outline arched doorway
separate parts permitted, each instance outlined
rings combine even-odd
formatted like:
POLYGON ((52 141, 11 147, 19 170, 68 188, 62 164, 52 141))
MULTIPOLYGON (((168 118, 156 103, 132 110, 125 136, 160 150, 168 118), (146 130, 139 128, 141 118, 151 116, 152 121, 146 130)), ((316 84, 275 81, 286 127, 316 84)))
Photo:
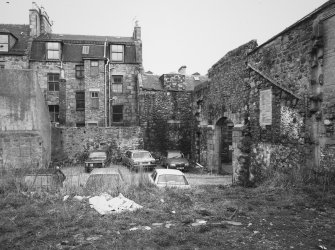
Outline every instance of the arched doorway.
POLYGON ((232 162, 233 156, 233 129, 234 125, 232 121, 226 117, 222 117, 217 121, 216 126, 216 135, 217 135, 215 139, 216 141, 216 149, 217 151, 216 156, 218 157, 217 162, 218 162, 219 172, 223 173, 224 174, 232 174, 233 172, 232 162))

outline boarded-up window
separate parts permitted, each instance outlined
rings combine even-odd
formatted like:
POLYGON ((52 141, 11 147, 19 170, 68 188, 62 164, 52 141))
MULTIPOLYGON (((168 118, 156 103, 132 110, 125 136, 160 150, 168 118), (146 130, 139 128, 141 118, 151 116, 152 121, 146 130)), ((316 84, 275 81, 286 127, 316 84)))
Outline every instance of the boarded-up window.
POLYGON ((261 90, 260 93, 260 116, 260 126, 271 125, 272 123, 272 90, 270 89, 266 89, 268 90, 261 90))
POLYGON ((126 46, 125 47, 125 62, 128 63, 136 63, 136 49, 134 45, 128 45, 126 46))
POLYGON ((59 105, 49 105, 49 110, 50 118, 51 122, 59 122, 59 105))
POLYGON ((123 120, 123 105, 114 105, 112 108, 112 113, 113 111, 112 117, 112 121, 115 122, 122 122, 123 120))
POLYGON ((59 74, 57 73, 48 73, 47 78, 48 76, 48 91, 59 91, 59 74))
POLYGON ((76 109, 77 111, 81 111, 85 109, 85 92, 83 91, 80 91, 76 92, 76 109))
POLYGON ((119 75, 113 75, 112 78, 113 79, 112 86, 112 92, 117 93, 122 93, 123 91, 123 76, 119 75))
POLYGON ((99 71, 99 61, 91 61, 90 64, 90 74, 91 76, 95 76, 98 75, 99 71))
POLYGON ((99 92, 91 92, 91 107, 94 109, 99 109, 99 92))

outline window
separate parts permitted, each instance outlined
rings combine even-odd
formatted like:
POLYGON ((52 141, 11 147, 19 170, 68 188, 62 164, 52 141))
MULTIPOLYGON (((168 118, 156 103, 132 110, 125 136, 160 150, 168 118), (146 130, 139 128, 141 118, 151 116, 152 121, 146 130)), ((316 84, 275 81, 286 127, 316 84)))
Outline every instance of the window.
POLYGON ((111 60, 114 62, 123 62, 124 50, 124 46, 122 45, 111 45, 111 60))
POLYGON ((5 67, 5 65, 0 63, 0 69, 4 69, 5 67))
POLYGON ((113 81, 112 84, 112 92, 118 93, 122 93, 123 91, 123 76, 117 75, 113 75, 115 76, 112 76, 113 81))
POLYGON ((48 76, 48 90, 51 91, 59 91, 59 74, 55 73, 49 73, 48 76))
POLYGON ((49 110, 50 118, 51 122, 59 122, 59 105, 49 105, 49 110))
POLYGON ((76 64, 75 69, 76 78, 80 79, 84 78, 84 65, 77 65, 76 64))
POLYGON ((81 111, 85 109, 85 92, 81 91, 77 91, 79 92, 76 92, 76 109, 77 111, 81 111))
POLYGON ((47 59, 60 59, 60 43, 56 42, 48 42, 47 45, 47 59))
POLYGON ((0 51, 7 52, 8 52, 9 44, 9 40, 8 35, 2 35, 1 33, 0 38, 0 51))
POLYGON ((97 61, 91 61, 90 64, 90 72, 91 76, 98 75, 99 71, 99 62, 97 61))
POLYGON ((123 105, 114 105, 112 108, 112 113, 113 111, 112 117, 112 121, 115 122, 122 122, 123 120, 123 105))
POLYGON ((90 106, 94 109, 99 109, 99 92, 91 92, 91 105, 93 106, 90 106))
POLYGON ((89 54, 89 46, 83 46, 82 50, 82 54, 89 54))

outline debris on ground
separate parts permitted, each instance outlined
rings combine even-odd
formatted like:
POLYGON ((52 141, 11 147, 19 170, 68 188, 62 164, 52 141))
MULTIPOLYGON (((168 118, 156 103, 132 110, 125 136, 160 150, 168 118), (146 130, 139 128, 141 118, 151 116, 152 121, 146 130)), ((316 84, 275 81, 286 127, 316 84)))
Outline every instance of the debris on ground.
POLYGON ((147 226, 137 226, 139 227, 134 227, 129 229, 129 231, 144 230, 148 230, 146 231, 151 230, 151 227, 147 226))
POLYGON ((100 194, 102 195, 92 197, 89 199, 89 203, 91 207, 95 209, 98 213, 102 215, 114 213, 118 213, 126 211, 134 211, 142 208, 142 206, 129 199, 125 198, 120 192, 119 196, 113 198, 112 196, 106 193, 100 194))
POLYGON ((199 226, 204 225, 208 222, 207 221, 199 219, 196 219, 196 221, 190 225, 195 226, 199 226))

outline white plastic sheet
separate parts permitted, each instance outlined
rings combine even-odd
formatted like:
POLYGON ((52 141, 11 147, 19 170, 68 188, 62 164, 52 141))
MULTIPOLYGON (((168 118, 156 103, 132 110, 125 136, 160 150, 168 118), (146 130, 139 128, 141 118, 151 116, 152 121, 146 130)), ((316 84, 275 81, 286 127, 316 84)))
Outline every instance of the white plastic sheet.
POLYGON ((129 199, 128 199, 121 194, 119 194, 119 196, 113 198, 112 196, 106 193, 100 194, 102 195, 92 197, 89 199, 89 203, 91 207, 95 209, 98 213, 102 215, 114 213, 120 213, 126 211, 134 211, 138 209, 142 208, 142 206, 129 199))

